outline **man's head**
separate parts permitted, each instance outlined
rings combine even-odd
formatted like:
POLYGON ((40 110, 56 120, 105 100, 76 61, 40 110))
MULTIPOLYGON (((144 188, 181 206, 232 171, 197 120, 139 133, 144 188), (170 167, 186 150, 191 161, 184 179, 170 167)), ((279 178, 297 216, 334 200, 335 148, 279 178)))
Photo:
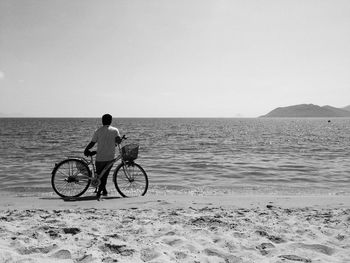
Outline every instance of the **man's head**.
POLYGON ((112 122, 112 116, 109 114, 104 114, 102 117, 102 124, 105 125, 110 125, 112 122))

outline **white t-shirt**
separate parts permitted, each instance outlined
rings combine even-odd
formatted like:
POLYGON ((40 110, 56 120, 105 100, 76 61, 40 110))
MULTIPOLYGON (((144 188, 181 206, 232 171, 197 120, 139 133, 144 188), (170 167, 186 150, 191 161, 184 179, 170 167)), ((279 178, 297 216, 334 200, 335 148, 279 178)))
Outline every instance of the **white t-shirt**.
POLYGON ((114 159, 115 153, 115 143, 116 145, 115 138, 120 135, 118 129, 114 127, 108 125, 104 125, 95 131, 93 136, 92 141, 93 142, 97 143, 97 150, 96 161, 109 161, 114 159))

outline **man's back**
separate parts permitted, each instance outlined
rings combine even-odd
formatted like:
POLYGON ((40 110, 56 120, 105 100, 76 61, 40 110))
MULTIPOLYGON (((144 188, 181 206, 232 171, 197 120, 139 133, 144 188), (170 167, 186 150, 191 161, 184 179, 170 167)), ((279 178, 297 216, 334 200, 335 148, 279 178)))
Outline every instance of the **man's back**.
POLYGON ((96 130, 91 141, 97 143, 97 152, 96 161, 109 161, 113 159, 114 159, 116 138, 118 136, 120 136, 117 128, 107 125, 105 125, 96 130))

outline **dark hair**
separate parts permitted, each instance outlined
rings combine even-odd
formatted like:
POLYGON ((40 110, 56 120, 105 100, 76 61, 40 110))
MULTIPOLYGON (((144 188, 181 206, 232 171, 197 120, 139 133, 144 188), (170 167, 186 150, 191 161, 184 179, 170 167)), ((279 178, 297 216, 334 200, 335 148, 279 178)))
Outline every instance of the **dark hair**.
POLYGON ((110 125, 112 122, 112 116, 110 114, 106 114, 102 116, 102 124, 105 125, 110 125))

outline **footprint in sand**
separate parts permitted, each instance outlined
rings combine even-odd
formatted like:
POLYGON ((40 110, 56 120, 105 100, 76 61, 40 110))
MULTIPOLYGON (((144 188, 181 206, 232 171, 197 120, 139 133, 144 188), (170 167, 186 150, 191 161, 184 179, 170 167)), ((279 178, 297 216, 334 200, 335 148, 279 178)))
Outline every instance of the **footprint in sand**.
POLYGON ((161 241, 164 241, 162 242, 168 245, 173 247, 175 246, 179 246, 183 244, 185 242, 181 239, 176 237, 167 237, 169 238, 165 238, 161 241))
POLYGON ((77 234, 81 232, 82 231, 78 228, 73 227, 71 228, 63 228, 63 232, 66 234, 76 235, 77 234))
POLYGON ((59 250, 51 255, 52 258, 61 259, 71 259, 72 257, 71 253, 70 251, 65 249, 60 249, 62 250, 59 250))
POLYGON ((279 258, 286 259, 291 261, 295 261, 308 263, 312 262, 311 259, 305 258, 300 257, 295 255, 283 255, 279 256, 279 258))
POLYGON ((152 248, 145 248, 147 249, 142 249, 141 252, 141 256, 140 256, 142 261, 147 262, 152 260, 162 255, 159 252, 152 248))
POLYGON ((78 259, 77 260, 78 263, 91 263, 95 261, 96 261, 92 255, 90 254, 86 254, 88 255, 85 255, 82 257, 78 259))
POLYGON ((179 260, 183 260, 187 258, 188 256, 185 252, 181 251, 175 251, 174 254, 176 259, 179 260))
POLYGON ((55 245, 43 246, 32 246, 26 247, 17 245, 17 249, 16 249, 20 254, 25 255, 36 253, 41 253, 46 254, 57 248, 57 245, 53 244, 55 245))
POLYGON ((110 252, 121 255, 122 256, 131 256, 134 254, 135 250, 133 249, 127 248, 126 245, 118 245, 107 243, 103 244, 105 245, 100 246, 100 249, 104 252, 110 252))
POLYGON ((311 244, 298 243, 290 245, 295 248, 295 247, 300 248, 311 250, 315 251, 316 252, 322 253, 326 255, 330 255, 334 254, 335 250, 332 248, 325 245, 317 244, 311 244))
POLYGON ((271 243, 263 243, 261 244, 256 247, 260 252, 262 255, 266 255, 269 254, 272 249, 276 247, 271 243))
POLYGON ((271 235, 270 235, 265 231, 261 230, 257 230, 256 233, 257 234, 263 237, 265 237, 271 241, 278 244, 281 243, 287 242, 282 238, 277 236, 271 235))
POLYGON ((227 254, 218 250, 214 248, 208 248, 203 251, 205 255, 209 256, 218 257, 224 259, 224 262, 227 263, 241 263, 243 262, 242 259, 233 255, 227 254))

